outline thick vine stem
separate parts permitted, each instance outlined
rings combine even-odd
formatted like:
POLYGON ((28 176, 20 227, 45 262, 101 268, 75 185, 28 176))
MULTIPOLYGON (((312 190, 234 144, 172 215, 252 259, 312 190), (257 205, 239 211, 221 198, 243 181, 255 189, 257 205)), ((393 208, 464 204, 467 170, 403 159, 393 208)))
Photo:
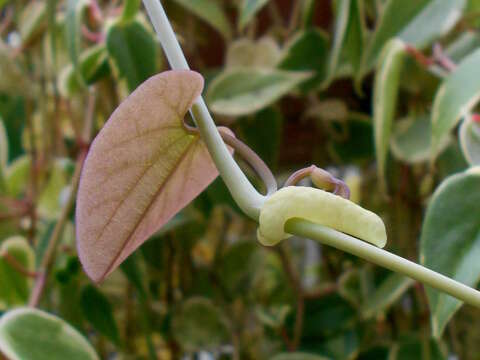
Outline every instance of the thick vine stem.
POLYGON ((472 288, 427 268, 353 237, 315 223, 296 218, 287 221, 285 225, 285 231, 301 237, 309 238, 318 241, 323 244, 334 247, 338 249, 354 255, 393 271, 400 273, 446 293, 473 306, 480 307, 480 292, 472 288))
MULTIPOLYGON (((266 197, 262 195, 254 188, 233 158, 222 139, 214 122, 202 97, 199 97, 192 107, 191 114, 196 125, 204 141, 221 176, 239 207, 250 217, 255 220, 258 220, 261 207, 266 199, 266 197)), ((188 64, 177 40, 169 21, 159 0, 142 0, 162 45, 163 49, 172 69, 177 70, 185 70, 189 69, 188 64)))

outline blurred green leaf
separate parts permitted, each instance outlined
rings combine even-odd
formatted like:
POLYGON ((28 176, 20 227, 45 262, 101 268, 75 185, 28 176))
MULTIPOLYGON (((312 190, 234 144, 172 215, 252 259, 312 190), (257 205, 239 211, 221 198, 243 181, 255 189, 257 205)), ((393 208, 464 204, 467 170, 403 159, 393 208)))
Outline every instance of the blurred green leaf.
POLYGON ((246 26, 261 9, 263 7, 267 4, 269 0, 241 0, 239 12, 240 12, 239 18, 238 27, 241 30, 246 26))
POLYGON ((449 1, 441 0, 418 0, 414 1, 396 0, 389 0, 386 4, 371 40, 363 56, 361 76, 367 72, 374 66, 381 51, 384 46, 391 38, 396 37, 408 44, 415 47, 420 48, 427 46, 435 39, 445 34, 454 26, 461 15, 466 2, 465 0, 453 0, 449 1))
POLYGON ((284 324, 287 316, 290 313, 291 309, 289 305, 278 305, 276 306, 272 306, 267 308, 259 306, 255 309, 255 314, 259 321, 266 326, 270 327, 273 329, 277 329, 281 328, 284 324))
POLYGON ((194 14, 209 24, 214 28, 227 40, 232 37, 232 31, 231 26, 229 20, 220 4, 223 3, 216 0, 175 0, 175 1, 194 14))
POLYGON ((459 138, 462 150, 465 157, 472 166, 480 165, 480 122, 473 120, 472 115, 467 115, 463 121, 460 127, 459 134, 459 138))
POLYGON ((9 149, 9 145, 7 133, 4 123, 4 122, 0 115, 0 168, 2 173, 2 177, 5 170, 6 166, 8 162, 9 155, 8 153, 9 149))
POLYGON ((87 285, 82 291, 80 297, 80 303, 85 317, 92 325, 95 329, 108 338, 114 343, 118 345, 120 344, 120 338, 117 326, 113 313, 113 308, 106 296, 95 287, 91 285, 87 285))
POLYGON ((244 38, 237 40, 230 45, 227 51, 226 58, 226 68, 243 67, 248 67, 271 68, 275 67, 279 60, 281 54, 279 47, 273 38, 269 37, 263 37, 257 41, 254 41, 248 38, 244 38))
POLYGON ((8 163, 24 153, 24 149, 22 147, 22 137, 25 121, 25 111, 24 104, 25 102, 23 98, 18 96, 8 96, 0 95, 0 117, 1 117, 6 130, 8 141, 8 163))
POLYGON ((300 72, 296 72, 268 69, 239 69, 227 70, 213 80, 209 87, 207 94, 208 101, 213 112, 223 115, 234 116, 248 115, 267 107, 291 91, 297 86, 310 77, 310 73, 300 72))
POLYGON ((20 16, 20 26, 19 30, 22 41, 22 46, 28 46, 39 36, 42 31, 46 29, 47 21, 47 3, 44 1, 34 1, 28 3, 24 8, 20 16))
POLYGON ((122 13, 122 20, 124 21, 128 21, 133 19, 136 15, 137 14, 141 4, 141 0, 124 0, 124 5, 122 13))
POLYGON ((453 42, 451 42, 445 50, 446 55, 454 62, 459 62, 479 47, 480 47, 480 36, 477 32, 471 31, 462 32, 453 42))
POLYGON ((66 4, 65 27, 65 33, 66 45, 71 62, 76 73, 79 78, 78 81, 82 82, 84 80, 81 75, 78 65, 79 56, 81 51, 81 26, 82 20, 85 10, 89 3, 89 0, 67 0, 66 4))
POLYGON ((5 177, 8 194, 14 197, 18 197, 23 194, 26 190, 28 183, 29 183, 31 163, 30 158, 25 155, 18 158, 8 166, 5 172, 5 177))
MULTIPOLYGON (((401 120, 396 123, 395 124, 390 145, 391 150, 395 157, 405 162, 414 164, 424 162, 430 158, 431 150, 431 127, 430 117, 423 115, 416 117, 409 117, 401 120)), ((443 148, 449 143, 445 141, 442 147, 443 148)))
POLYGON ((309 91, 319 86, 325 79, 327 71, 328 45, 328 36, 323 32, 317 29, 309 29, 297 33, 288 43, 285 47, 283 55, 278 65, 279 69, 291 71, 310 71, 315 74, 309 80, 302 83, 300 87, 304 91, 309 91))
POLYGON ((438 343, 438 342, 432 339, 421 341, 423 340, 406 340, 401 342, 395 347, 391 348, 389 359, 392 360, 444 360, 448 359, 442 352, 438 343))
POLYGON ((386 310, 401 298, 401 297, 415 281, 399 274, 393 273, 386 278, 369 298, 365 304, 362 307, 361 311, 363 318, 367 319, 375 316, 386 310))
POLYGON ((405 45, 401 40, 394 39, 386 45, 382 53, 375 79, 373 99, 374 134, 378 176, 383 190, 387 190, 385 175, 386 162, 390 144, 390 140, 396 109, 400 78, 401 73, 405 56, 405 45))
MULTIPOLYGON (((103 77, 108 75, 110 71, 108 56, 105 45, 101 44, 92 47, 86 50, 80 55, 79 64, 79 71, 86 84, 89 85, 93 84, 103 77)), ((66 66, 59 75, 58 80, 58 87, 61 94, 66 97, 69 97, 75 94, 82 89, 84 84, 80 82, 76 72, 71 64, 66 66)))
MULTIPOLYGON (((480 194, 480 172, 471 170, 448 178, 438 187, 429 203, 422 229, 420 244, 420 259, 422 264, 431 269, 439 272, 469 286, 475 286, 480 277, 480 265, 478 261, 480 254, 480 194)), ((432 330, 434 337, 440 337, 447 323, 462 304, 460 301, 450 296, 427 287, 427 294, 430 306, 432 330)))
POLYGON ((480 50, 476 50, 462 61, 458 66, 445 80, 437 92, 434 102, 432 112, 432 147, 433 155, 438 155, 440 150, 442 141, 447 137, 452 128, 457 124, 461 117, 467 114, 477 102, 480 96, 480 87, 476 81, 471 81, 471 79, 480 76, 480 50))
POLYGON ((70 159, 57 159, 53 162, 51 170, 46 184, 38 198, 38 213, 48 219, 55 219, 59 217, 63 207, 62 194, 63 196, 65 190, 69 191, 70 177, 70 172, 69 170, 73 165, 70 159))
POLYGON ((31 88, 28 83, 26 75, 23 70, 19 65, 18 61, 14 61, 13 56, 13 49, 9 48, 0 38, 0 93, 4 93, 10 96, 21 95, 31 95, 31 88))
POLYGON ((190 352, 207 349, 213 349, 225 343, 229 340, 229 330, 225 319, 220 310, 216 307, 207 298, 191 298, 183 303, 172 319, 172 327, 175 338, 187 352, 190 352))
POLYGON ((107 49, 118 69, 120 76, 126 79, 130 91, 132 91, 149 77, 155 74, 156 69, 157 46, 154 36, 145 27, 142 23, 136 20, 130 21, 117 21, 108 28, 106 39, 107 49))
POLYGON ((362 53, 364 48, 365 30, 363 7, 361 0, 340 0, 337 5, 337 9, 335 23, 333 46, 330 52, 328 67, 328 77, 325 86, 327 86, 335 76, 342 58, 346 58, 347 62, 351 65, 354 73, 356 73, 360 65, 362 53))
POLYGON ((301 11, 301 24, 303 28, 307 28, 312 26, 315 9, 316 1, 314 0, 303 0, 303 5, 301 11))
POLYGON ((85 338, 72 327, 61 319, 42 311, 31 308, 21 308, 7 312, 0 320, 0 349, 10 360, 97 360, 99 358, 95 351, 85 338))
POLYGON ((0 309, 4 310, 12 306, 19 305, 23 305, 27 303, 29 296, 32 279, 15 268, 6 258, 7 257, 13 261, 24 270, 31 272, 35 271, 35 256, 33 250, 26 240, 20 236, 14 236, 3 241, 0 246, 0 309))

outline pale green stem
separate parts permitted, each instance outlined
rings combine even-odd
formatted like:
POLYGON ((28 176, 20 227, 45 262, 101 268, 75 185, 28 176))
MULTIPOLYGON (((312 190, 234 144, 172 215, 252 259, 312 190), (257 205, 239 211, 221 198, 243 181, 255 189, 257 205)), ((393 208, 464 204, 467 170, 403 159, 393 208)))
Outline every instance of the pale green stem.
MULTIPOLYGON (((254 219, 258 220, 260 210, 266 198, 262 195, 254 188, 233 158, 222 139, 202 97, 199 97, 192 107, 191 112, 193 118, 200 132, 202 138, 205 142, 222 178, 226 184, 239 207, 249 216, 254 219)), ((157 33, 167 58, 172 69, 179 70, 184 70, 189 69, 188 64, 177 40, 169 21, 159 0, 143 0, 146 9, 157 33)))
MULTIPOLYGON (((352 254, 386 268, 405 275, 451 295, 469 304, 480 307, 480 292, 474 289, 424 267, 362 241, 329 228, 301 219, 288 220, 285 226, 285 231, 292 234, 313 239, 352 254)), ((202 98, 199 98, 193 106, 191 111, 197 126, 222 177, 235 200, 245 213, 254 219, 258 220, 260 210, 266 198, 256 191, 233 159, 222 139, 202 98)), ((190 69, 186 60, 167 17, 159 0, 143 0, 145 6, 163 47, 172 69, 190 69)))
POLYGON ((288 220, 285 225, 285 231, 298 236, 312 239, 320 242, 323 244, 334 247, 396 272, 400 273, 453 296, 469 304, 480 307, 480 292, 472 288, 420 265, 353 237, 318 224, 297 218, 288 220))

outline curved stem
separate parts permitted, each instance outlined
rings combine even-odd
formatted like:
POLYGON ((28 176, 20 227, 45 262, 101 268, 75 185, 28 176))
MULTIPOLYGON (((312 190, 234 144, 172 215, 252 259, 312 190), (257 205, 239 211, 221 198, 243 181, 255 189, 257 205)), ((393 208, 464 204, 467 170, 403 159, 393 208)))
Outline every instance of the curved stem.
POLYGON ((359 257, 393 271, 400 273, 446 293, 473 306, 480 307, 480 292, 472 288, 420 265, 348 235, 306 220, 295 218, 287 221, 285 225, 285 231, 298 236, 312 239, 359 257))
MULTIPOLYGON (((191 114, 215 164, 221 176, 239 207, 249 216, 254 219, 258 220, 261 207, 267 198, 262 195, 254 188, 233 158, 222 139, 202 97, 199 97, 192 107, 191 114)), ((160 1, 161 0, 142 0, 159 38, 164 51, 172 69, 178 70, 182 70, 190 69, 178 42, 160 1)))

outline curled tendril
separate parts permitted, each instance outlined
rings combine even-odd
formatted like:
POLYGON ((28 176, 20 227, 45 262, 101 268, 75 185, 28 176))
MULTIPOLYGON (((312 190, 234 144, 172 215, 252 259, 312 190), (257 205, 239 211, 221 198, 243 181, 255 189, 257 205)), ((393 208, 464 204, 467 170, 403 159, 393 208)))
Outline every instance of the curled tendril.
POLYGON ((304 168, 297 171, 290 176, 285 183, 284 187, 290 186, 294 186, 301 180, 309 176, 313 184, 317 187, 324 190, 329 191, 346 199, 350 199, 350 190, 346 183, 341 180, 336 178, 328 172, 314 165, 309 166, 311 167, 304 168))
MULTIPOLYGON (((219 132, 223 140, 228 146, 232 147, 235 151, 255 172, 263 182, 267 190, 266 196, 270 196, 277 191, 277 183, 275 178, 268 166, 265 163, 256 153, 240 140, 228 134, 221 128, 218 128, 219 132)), ((197 134, 200 132, 196 127, 188 125, 184 120, 183 125, 186 130, 191 133, 197 134)))

